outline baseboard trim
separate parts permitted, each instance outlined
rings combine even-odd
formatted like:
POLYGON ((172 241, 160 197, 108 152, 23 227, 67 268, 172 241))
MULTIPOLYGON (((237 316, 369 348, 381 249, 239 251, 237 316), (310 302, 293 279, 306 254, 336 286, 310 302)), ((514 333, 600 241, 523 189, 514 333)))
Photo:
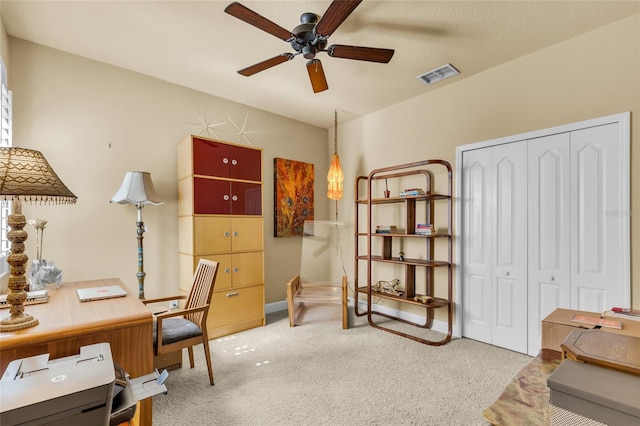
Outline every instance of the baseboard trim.
POLYGON ((285 300, 281 301, 265 304, 265 314, 276 313, 274 312, 284 311, 288 309, 287 302, 288 301, 285 300))

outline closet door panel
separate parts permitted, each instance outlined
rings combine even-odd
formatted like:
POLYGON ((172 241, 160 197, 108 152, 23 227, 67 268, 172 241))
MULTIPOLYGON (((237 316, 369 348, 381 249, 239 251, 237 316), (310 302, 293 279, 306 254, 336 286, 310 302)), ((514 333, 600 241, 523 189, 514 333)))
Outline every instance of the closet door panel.
POLYGON ((527 232, 527 146, 523 141, 492 147, 492 168, 494 172, 494 213, 492 217, 492 255, 493 261, 492 270, 493 284, 492 282, 493 316, 492 343, 505 348, 526 353, 527 349, 527 247, 526 242, 527 232))
POLYGON ((557 308, 569 306, 570 300, 570 198, 569 194, 570 172, 570 133, 563 133, 529 140, 527 144, 528 154, 528 203, 529 207, 528 228, 528 354, 535 357, 541 348, 541 321, 557 308))
POLYGON ((619 162, 619 125, 609 124, 575 131, 571 133, 571 170, 572 208, 571 289, 571 307, 575 309, 600 312, 618 304, 624 299, 621 283, 620 249, 619 238, 623 212, 621 211, 622 197, 619 184, 621 169, 619 162))
POLYGON ((491 287, 491 208, 493 197, 491 191, 492 179, 492 171, 490 167, 491 157, 491 149, 464 152, 462 177, 464 182, 463 199, 463 221, 462 262, 464 266, 463 291, 463 335, 476 340, 491 343, 491 320, 492 314, 491 287))

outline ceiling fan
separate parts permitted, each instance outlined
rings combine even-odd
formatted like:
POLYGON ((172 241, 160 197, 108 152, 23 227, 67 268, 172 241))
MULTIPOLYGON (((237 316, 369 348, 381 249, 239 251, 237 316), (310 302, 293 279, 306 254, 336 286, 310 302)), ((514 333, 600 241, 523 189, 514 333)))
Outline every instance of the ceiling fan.
POLYGON ((236 1, 225 7, 225 12, 241 20, 285 41, 290 43, 296 53, 283 53, 274 57, 242 69, 237 72, 245 76, 250 76, 290 60, 300 54, 305 58, 309 60, 306 65, 314 93, 327 90, 328 86, 321 62, 315 55, 319 52, 325 52, 331 57, 385 63, 389 63, 395 51, 388 49, 334 44, 327 47, 329 37, 358 6, 362 0, 334 0, 330 5, 322 17, 310 12, 301 15, 300 20, 301 24, 297 26, 291 31, 285 29, 236 1))

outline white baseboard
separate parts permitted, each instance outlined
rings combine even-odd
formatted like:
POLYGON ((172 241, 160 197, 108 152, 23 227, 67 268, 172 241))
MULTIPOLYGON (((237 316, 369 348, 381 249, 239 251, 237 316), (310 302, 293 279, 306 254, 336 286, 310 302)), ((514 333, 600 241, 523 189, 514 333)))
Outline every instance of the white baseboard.
MULTIPOLYGON (((415 323, 420 323, 424 321, 424 317, 423 316, 388 307, 383 305, 373 304, 374 309, 379 312, 397 317, 415 323)), ((286 300, 265 304, 265 314, 267 314, 287 310, 288 308, 286 300)), ((445 334, 449 331, 446 322, 434 319, 432 325, 431 329, 445 334)), ((367 306, 366 302, 359 301, 359 309, 366 310, 367 306)), ((353 298, 349 297, 349 306, 353 306, 353 298)), ((457 338, 455 331, 455 326, 453 335, 457 338)))
POLYGON ((288 308, 286 299, 282 301, 280 301, 266 304, 265 307, 265 314, 268 314, 281 311, 286 311, 288 308))

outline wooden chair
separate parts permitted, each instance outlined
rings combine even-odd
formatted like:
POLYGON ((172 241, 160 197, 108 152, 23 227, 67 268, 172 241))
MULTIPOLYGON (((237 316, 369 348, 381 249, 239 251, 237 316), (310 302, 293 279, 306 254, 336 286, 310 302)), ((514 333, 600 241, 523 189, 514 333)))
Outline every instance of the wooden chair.
POLYGON ((154 356, 158 356, 187 348, 189 353, 190 367, 194 368, 193 346, 202 343, 204 350, 211 385, 214 385, 213 371, 211 361, 206 323, 209 310, 209 305, 214 287, 218 266, 218 262, 202 259, 198 263, 194 276, 190 292, 187 297, 185 295, 141 300, 146 304, 186 298, 186 303, 182 309, 160 313, 155 316, 153 335, 154 356))
POLYGON ((301 324, 306 310, 312 305, 340 305, 340 311, 343 329, 348 329, 348 296, 347 277, 343 276, 341 284, 330 282, 302 282, 299 275, 295 275, 287 284, 287 296, 289 320, 290 327, 294 327, 297 324, 301 324))

